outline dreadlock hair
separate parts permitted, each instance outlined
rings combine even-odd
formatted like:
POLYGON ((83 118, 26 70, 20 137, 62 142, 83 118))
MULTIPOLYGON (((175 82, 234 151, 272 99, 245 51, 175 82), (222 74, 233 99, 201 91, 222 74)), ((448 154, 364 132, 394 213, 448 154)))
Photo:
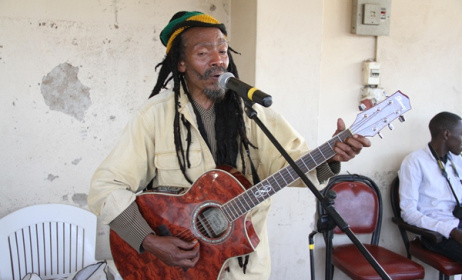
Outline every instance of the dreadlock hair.
MULTIPOLYGON (((217 165, 226 164, 236 168, 237 155, 240 148, 243 170, 245 170, 244 152, 243 147, 249 155, 249 146, 257 148, 250 143, 247 136, 243 116, 242 100, 237 93, 228 89, 223 100, 215 104, 216 123, 215 123, 217 147, 217 165)), ((175 114, 173 126, 174 136, 174 140, 179 166, 187 181, 193 183, 186 173, 186 168, 190 168, 189 155, 189 149, 191 142, 191 125, 178 111, 179 105, 180 87, 184 86, 184 91, 188 94, 185 86, 184 75, 178 71, 177 66, 179 62, 184 56, 184 48, 182 42, 182 36, 180 35, 173 40, 171 47, 162 62, 156 65, 156 71, 159 66, 160 69, 157 81, 149 97, 150 98, 158 94, 162 89, 166 89, 169 82, 173 79, 173 91, 175 95, 175 114), (180 125, 180 120, 186 128, 187 132, 186 139, 187 143, 186 152, 183 146, 180 125)), ((240 54, 229 47, 228 50, 229 64, 227 70, 235 76, 239 78, 237 68, 232 57, 231 52, 240 54)), ((199 121, 199 127, 203 124, 199 121)))

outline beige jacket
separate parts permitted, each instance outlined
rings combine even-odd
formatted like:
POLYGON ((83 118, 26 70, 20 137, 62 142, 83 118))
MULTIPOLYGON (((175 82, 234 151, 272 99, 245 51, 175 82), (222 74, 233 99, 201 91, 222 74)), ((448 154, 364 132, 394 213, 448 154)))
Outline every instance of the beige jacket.
MULTIPOLYGON (((150 180, 154 177, 154 185, 169 186, 190 187, 179 168, 173 137, 173 126, 175 105, 173 92, 165 91, 148 100, 144 106, 136 112, 135 117, 129 122, 116 146, 98 168, 93 177, 88 199, 89 206, 92 211, 101 217, 102 221, 107 224, 115 218, 135 200, 136 193, 142 190, 150 180)), ((255 252, 251 254, 245 276, 235 259, 229 262, 230 272, 224 272, 225 279, 253 279, 258 280, 270 278, 270 257, 266 227, 267 216, 270 206, 270 198, 252 210, 250 214, 256 232, 261 240, 255 252)), ((283 168, 287 163, 256 124, 245 116, 247 134, 250 140, 258 149, 251 149, 251 157, 261 180, 283 168)), ((186 95, 182 94, 179 101, 180 105, 179 111, 191 125, 192 140, 190 150, 190 156, 191 168, 187 169, 187 175, 193 180, 197 179, 201 174, 216 167, 213 157, 206 143, 201 136, 196 124, 196 118, 191 105, 186 95)), ((305 141, 298 133, 294 131, 284 118, 270 109, 254 105, 260 119, 276 137, 281 144, 295 160, 308 151, 305 141)), ((188 147, 185 140, 187 133, 186 128, 181 124, 181 135, 183 135, 183 147, 188 147)), ((319 184, 314 170, 307 175, 313 183, 319 184)), ((245 175, 252 183, 250 165, 247 161, 245 175)), ((238 156, 238 170, 242 171, 241 157, 238 156)))

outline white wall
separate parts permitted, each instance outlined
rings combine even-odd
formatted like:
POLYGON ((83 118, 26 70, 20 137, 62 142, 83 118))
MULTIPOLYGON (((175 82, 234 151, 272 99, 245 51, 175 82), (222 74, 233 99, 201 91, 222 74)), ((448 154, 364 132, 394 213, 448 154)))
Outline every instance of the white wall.
MULTIPOLYGON (((154 67, 165 56, 165 49, 159 40, 159 33, 179 7, 183 10, 198 10, 210 13, 225 23, 229 24, 229 0, 205 1, 159 0, 123 1, 101 0, 58 1, 48 0, 0 0, 0 91, 2 95, 0 124, 2 139, 0 143, 1 163, 0 190, 0 217, 25 206, 40 203, 65 203, 87 208, 87 194, 92 173, 112 148, 134 110, 149 96, 157 77, 154 67)), ((108 227, 99 226, 97 258, 104 258, 110 255, 107 238, 108 227)))
MULTIPOLYGON (((316 147, 318 143, 318 128, 326 122, 319 122, 321 74, 322 28, 322 1, 274 1, 258 1, 257 11, 256 70, 256 86, 273 96, 273 109, 280 111, 307 140, 311 147, 316 147)), ((307 189, 289 188, 274 196, 268 224, 272 256, 272 279, 308 279, 310 274, 308 252, 308 235, 314 228, 315 199, 312 193, 307 189)), ((327 125, 331 135, 335 130, 335 121, 327 125)))
MULTIPOLYGON (((336 119, 341 116, 349 126, 356 116, 360 89, 361 61, 375 57, 375 38, 350 34, 351 1, 340 0, 326 1, 267 0, 248 3, 238 0, 203 0, 189 1, 173 0, 109 1, 0 0, 0 90, 3 100, 0 106, 0 122, 1 136, 0 216, 30 204, 57 202, 77 205, 86 209, 86 196, 93 171, 113 146, 130 115, 149 95, 157 76, 153 67, 163 58, 164 50, 158 38, 159 32, 177 9, 205 11, 229 25, 240 14, 251 13, 256 29, 245 30, 245 24, 233 22, 230 37, 232 46, 244 54, 235 60, 254 61, 241 70, 241 78, 273 95, 273 108, 281 112, 306 138, 313 148, 330 138, 335 129, 336 119), (256 38, 247 40, 237 31, 256 38), (68 88, 74 95, 64 94, 68 88)), ((401 0, 392 2, 391 35, 378 38, 378 55, 382 68, 382 85, 390 94, 399 89, 410 97, 413 109, 406 114, 407 123, 396 122, 394 131, 384 131, 384 139, 372 138, 373 147, 365 150, 353 161, 343 165, 342 172, 359 173, 372 177, 381 188, 388 207, 388 186, 395 174, 403 157, 412 150, 423 146, 428 141, 427 122, 436 113, 445 109, 462 115, 460 107, 462 84, 462 23, 459 16, 462 6, 461 0, 401 0)), ((309 279, 308 235, 314 228, 315 199, 307 189, 287 189, 275 196, 269 224, 273 263, 272 279, 309 279)), ((391 211, 386 207, 381 243, 398 252, 404 252, 396 227, 390 222, 391 211)), ((318 280, 323 278, 323 241, 316 235, 316 270, 318 280)), ((98 257, 106 257, 109 253, 107 245, 107 227, 99 226, 98 257)), ((427 268, 427 279, 435 279, 437 275, 427 268)), ((336 279, 347 279, 337 272, 336 279)))
MULTIPOLYGON (((265 1, 259 1, 257 45, 257 85, 276 95, 275 104, 304 135, 314 147, 331 138, 337 117, 342 117, 349 126, 356 117, 361 85, 361 61, 375 58, 376 42, 373 36, 359 36, 350 33, 351 1, 323 1, 322 5, 317 1, 265 1), (287 94, 286 88, 295 89, 296 96, 287 94), (285 94, 286 99, 282 101, 276 98, 285 94)), ((392 1, 390 35, 378 37, 377 58, 381 62, 382 80, 381 86, 390 94, 400 90, 409 96, 413 109, 406 114, 407 122, 395 122, 393 131, 383 130, 384 139, 372 138, 372 147, 365 150, 351 162, 343 164, 342 173, 359 173, 372 178, 382 190, 385 208, 381 239, 381 244, 404 255, 404 250, 399 234, 391 220, 392 213, 389 204, 389 185, 394 177, 404 156, 413 150, 424 146, 430 140, 427 126, 430 118, 438 112, 445 110, 461 114, 462 68, 462 23, 458 18, 462 5, 461 1, 416 0, 392 1)), ((273 279, 305 279, 309 278, 308 235, 314 227, 313 213, 315 209, 312 198, 308 191, 289 189, 275 199, 269 227, 273 258, 273 279)), ((321 236, 316 235, 316 278, 324 279, 324 244, 321 236)), ((438 273, 427 267, 425 279, 436 279, 438 273)), ((337 271, 334 279, 349 279, 337 271)))

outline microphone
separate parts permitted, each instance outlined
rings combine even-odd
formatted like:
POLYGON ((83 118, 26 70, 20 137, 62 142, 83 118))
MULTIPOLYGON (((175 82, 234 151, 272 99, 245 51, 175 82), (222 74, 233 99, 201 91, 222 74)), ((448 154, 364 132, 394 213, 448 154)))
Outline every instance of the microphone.
POLYGON ((241 97, 246 101, 254 102, 259 104, 265 107, 268 107, 272 105, 272 97, 269 95, 243 82, 236 78, 233 74, 229 72, 224 72, 226 73, 221 74, 218 80, 220 86, 224 89, 229 89, 234 91, 241 97))

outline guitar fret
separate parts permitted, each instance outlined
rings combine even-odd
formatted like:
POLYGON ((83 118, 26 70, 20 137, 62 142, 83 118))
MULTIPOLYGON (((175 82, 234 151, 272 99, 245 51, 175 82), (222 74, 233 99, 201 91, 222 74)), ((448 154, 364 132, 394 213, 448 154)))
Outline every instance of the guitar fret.
POLYGON ((324 154, 328 151, 324 151, 324 152, 323 154, 323 149, 322 148, 326 146, 324 145, 322 146, 321 146, 320 150, 319 148, 320 153, 324 160, 326 160, 329 158, 324 154))
POLYGON ((235 218, 232 214, 232 213, 229 208, 229 206, 230 205, 226 204, 222 206, 222 209, 224 209, 224 211, 226 214, 229 221, 231 221, 235 220, 235 218))
POLYGON ((246 210, 245 212, 246 207, 242 202, 241 200, 243 199, 240 197, 236 199, 240 204, 242 206, 238 207, 241 209, 241 213, 240 213, 241 215, 246 212, 246 210))
POLYGON ((235 219, 230 215, 230 214, 229 210, 226 204, 221 207, 226 216, 228 221, 231 221, 235 219))
POLYGON ((332 145, 330 142, 326 142, 325 144, 321 146, 324 156, 325 154, 326 160, 330 158, 335 155, 334 147, 334 143, 336 142, 332 142, 332 145))
POLYGON ((328 155, 327 153, 331 151, 327 150, 327 151, 324 149, 322 149, 327 147, 324 145, 322 146, 317 149, 319 153, 318 154, 320 157, 322 162, 326 161, 328 159, 328 155))
MULTIPOLYGON (((309 155, 315 164, 318 165, 318 164, 316 160, 313 156, 312 153, 309 153, 309 155)), ((316 152, 317 149, 313 151, 314 152, 316 152)))
POLYGON ((328 144, 331 150, 335 149, 334 148, 329 141, 325 144, 328 144))
POLYGON ((234 200, 234 198, 231 202, 230 200, 230 206, 232 207, 230 207, 232 211, 234 218, 235 219, 239 217, 238 213, 235 208, 233 204, 234 200))
POLYGON ((285 187, 287 184, 283 176, 282 172, 279 172, 280 176, 279 177, 277 181, 276 179, 277 185, 278 183, 278 191, 285 187))
MULTIPOLYGON (((302 168, 300 169, 304 172, 302 173, 306 173, 311 170, 315 168, 315 166, 313 162, 309 161, 307 162, 303 157, 299 159, 301 160, 299 161, 303 161, 302 162, 306 168, 307 169, 302 169, 302 168)), ((299 165, 298 163, 297 166, 299 165)))
MULTIPOLYGON (((275 177, 275 179, 274 180, 277 185, 276 188, 277 186, 277 190, 275 191, 274 192, 274 193, 282 189, 280 182, 281 182, 280 178, 282 177, 281 172, 278 172, 278 175, 280 176, 275 177)), ((274 190, 274 188, 272 189, 274 190)))
MULTIPOLYGON (((275 184, 278 186, 279 186, 276 179, 275 180, 275 176, 273 176, 271 177, 267 180, 269 182, 269 186, 267 186, 266 190, 265 188, 266 193, 268 196, 268 197, 272 196, 276 192, 274 188, 275 184), (271 183, 272 180, 275 183, 271 183)), ((276 174, 278 174, 277 172, 276 174)))
POLYGON ((297 163, 297 166, 300 166, 302 164, 304 165, 299 169, 304 173, 305 173, 309 171, 310 169, 311 171, 310 165, 310 161, 307 161, 302 158, 299 161, 302 163, 300 164, 297 163))
POLYGON ((255 202, 253 194, 253 192, 248 192, 250 193, 246 193, 246 195, 248 199, 248 201, 249 201, 253 204, 252 207, 252 208, 259 204, 259 201, 255 202))
POLYGON ((240 208, 238 201, 239 203, 239 199, 234 199, 233 203, 234 207, 235 210, 236 208, 237 217, 239 217, 244 213, 241 207, 240 208))
POLYGON ((308 171, 309 169, 309 168, 303 160, 304 159, 301 159, 296 162, 300 161, 303 165, 303 166, 299 166, 301 165, 297 163, 297 167, 298 165, 299 167, 304 173, 308 171), (303 168, 304 165, 305 168, 303 168))
POLYGON ((328 159, 324 156, 324 155, 321 148, 322 146, 316 149, 318 153, 317 154, 317 158, 320 162, 324 162, 326 160, 328 159))
POLYGON ((229 222, 230 221, 232 220, 232 218, 229 213, 228 209, 227 204, 225 204, 221 206, 222 211, 223 211, 226 216, 229 222))
POLYGON ((289 169, 288 167, 288 171, 292 179, 292 182, 296 180, 298 178, 298 174, 296 174, 295 170, 292 170, 294 169, 290 167, 289 169))
POLYGON ((248 211, 249 210, 256 206, 257 204, 253 201, 251 195, 250 197, 250 192, 247 192, 241 195, 242 196, 247 198, 245 199, 244 199, 249 206, 249 207, 248 211))
POLYGON ((232 203, 234 211, 236 212, 236 217, 240 217, 242 214, 239 208, 239 205, 237 205, 237 199, 233 200, 233 203, 232 203))
POLYGON ((289 184, 288 179, 287 181, 285 177, 288 175, 289 175, 286 169, 284 169, 280 171, 281 175, 281 177, 284 181, 287 186, 289 184), (287 175, 282 175, 282 173, 284 173, 287 175))
POLYGON ((248 201, 247 199, 243 199, 247 205, 248 209, 250 209, 254 206, 256 205, 251 206, 248 201))
POLYGON ((279 184, 278 179, 280 177, 280 173, 278 171, 275 175, 277 174, 279 176, 272 176, 268 181, 270 182, 271 187, 268 192, 269 196, 271 196, 281 189, 279 184), (270 181, 274 182, 275 183, 271 183, 270 181))

